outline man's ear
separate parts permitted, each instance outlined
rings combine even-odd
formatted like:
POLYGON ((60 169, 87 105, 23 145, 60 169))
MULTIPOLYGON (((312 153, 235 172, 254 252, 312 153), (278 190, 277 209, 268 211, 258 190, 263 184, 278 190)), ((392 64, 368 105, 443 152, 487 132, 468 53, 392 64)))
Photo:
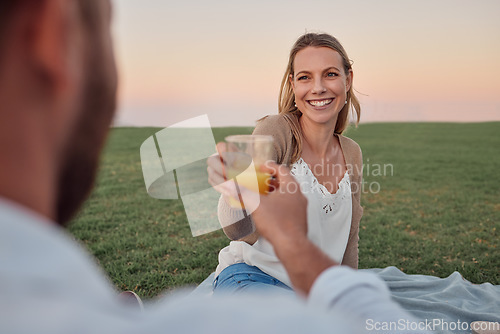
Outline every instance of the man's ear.
POLYGON ((74 22, 71 22, 72 18, 74 4, 74 0, 36 0, 40 2, 36 10, 32 10, 29 14, 31 21, 29 28, 29 37, 26 47, 35 70, 39 71, 50 86, 51 84, 55 90, 65 89, 68 83, 71 59, 69 57, 71 50, 70 42, 72 29, 74 29, 74 22))

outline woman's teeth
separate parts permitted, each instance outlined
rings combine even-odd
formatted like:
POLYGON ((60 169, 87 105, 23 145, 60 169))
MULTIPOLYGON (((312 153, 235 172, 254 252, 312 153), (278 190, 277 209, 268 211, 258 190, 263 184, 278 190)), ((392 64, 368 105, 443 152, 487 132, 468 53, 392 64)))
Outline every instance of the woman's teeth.
POLYGON ((315 106, 320 107, 330 104, 333 100, 334 99, 326 99, 324 100, 312 100, 308 101, 311 105, 315 106))

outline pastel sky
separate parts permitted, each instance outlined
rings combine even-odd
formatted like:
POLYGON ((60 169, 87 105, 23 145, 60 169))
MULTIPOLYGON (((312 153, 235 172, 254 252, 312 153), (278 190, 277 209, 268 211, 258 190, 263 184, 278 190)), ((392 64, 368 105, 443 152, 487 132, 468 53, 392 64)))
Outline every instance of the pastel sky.
POLYGON ((288 59, 290 48, 298 37, 305 32, 327 32, 338 38, 353 61, 354 85, 362 104, 362 122, 397 121, 440 121, 467 122, 500 120, 500 0, 421 0, 417 1, 389 0, 299 0, 254 0, 250 1, 222 0, 210 1, 114 0, 114 20, 113 27, 120 78, 119 107, 116 125, 165 127, 180 121, 206 113, 213 126, 251 126, 262 116, 276 113, 279 87, 288 59))

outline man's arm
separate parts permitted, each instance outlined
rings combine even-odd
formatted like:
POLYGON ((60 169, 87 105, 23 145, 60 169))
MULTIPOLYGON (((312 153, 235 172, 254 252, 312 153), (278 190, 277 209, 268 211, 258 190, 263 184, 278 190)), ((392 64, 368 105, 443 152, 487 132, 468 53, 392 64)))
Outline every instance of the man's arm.
POLYGON ((338 264, 330 258, 307 238, 303 240, 297 240, 288 242, 284 241, 280 244, 272 243, 274 247, 276 254, 283 264, 286 269, 288 274, 295 289, 303 294, 308 295, 314 283, 321 274, 327 269, 338 264))
MULTIPOLYGON (((392 300, 387 287, 384 282, 375 275, 357 271, 345 266, 340 266, 317 247, 307 238, 307 201, 299 189, 299 185, 286 167, 270 163, 265 167, 267 171, 276 177, 276 185, 274 191, 266 195, 260 197, 260 203, 253 203, 256 208, 252 215, 258 231, 273 245, 276 254, 285 267, 295 289, 308 297, 308 303, 318 306, 322 309, 347 316, 353 323, 362 324, 368 330, 376 328, 376 324, 394 323, 400 325, 396 330, 387 332, 396 333, 402 329, 407 330, 412 328, 403 328, 408 323, 417 324, 417 320, 392 300)), ((425 332, 425 327, 424 329, 416 332, 425 332)))
MULTIPOLYGON (((241 189, 243 198, 260 200, 250 204, 253 208, 252 217, 260 234, 273 245, 275 253, 285 267, 295 289, 307 296, 315 280, 327 268, 338 265, 307 238, 307 200, 300 190, 300 186, 285 166, 270 163, 264 167, 265 171, 274 175, 276 179, 273 185, 273 191, 266 195, 258 197, 244 195, 249 190, 241 189)), ((244 204, 249 205, 248 200, 244 204)))

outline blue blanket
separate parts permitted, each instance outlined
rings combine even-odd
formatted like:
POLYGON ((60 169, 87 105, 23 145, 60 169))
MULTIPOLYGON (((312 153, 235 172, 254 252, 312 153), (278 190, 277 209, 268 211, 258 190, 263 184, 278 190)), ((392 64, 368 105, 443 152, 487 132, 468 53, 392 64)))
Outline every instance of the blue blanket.
MULTIPOLYGON (((442 332, 461 333, 471 333, 470 323, 474 321, 488 321, 500 323, 500 285, 493 285, 489 283, 479 284, 473 284, 464 279, 459 273, 455 272, 446 278, 423 275, 408 275, 393 266, 381 269, 359 269, 376 274, 384 280, 390 289, 393 299, 401 305, 407 311, 424 322, 432 323, 435 329, 442 332)), ((209 296, 212 291, 212 283, 214 276, 213 272, 208 278, 197 287, 193 293, 203 296, 209 296)))
POLYGON ((500 285, 493 285, 489 283, 479 284, 473 284, 463 278, 457 271, 445 278, 423 275, 407 275, 395 267, 388 267, 383 269, 364 269, 364 271, 375 273, 385 281, 391 292, 393 299, 397 302, 406 310, 418 318, 432 322, 434 318, 436 324, 441 323, 437 329, 454 333, 470 333, 469 324, 474 321, 483 321, 500 322, 500 285))

